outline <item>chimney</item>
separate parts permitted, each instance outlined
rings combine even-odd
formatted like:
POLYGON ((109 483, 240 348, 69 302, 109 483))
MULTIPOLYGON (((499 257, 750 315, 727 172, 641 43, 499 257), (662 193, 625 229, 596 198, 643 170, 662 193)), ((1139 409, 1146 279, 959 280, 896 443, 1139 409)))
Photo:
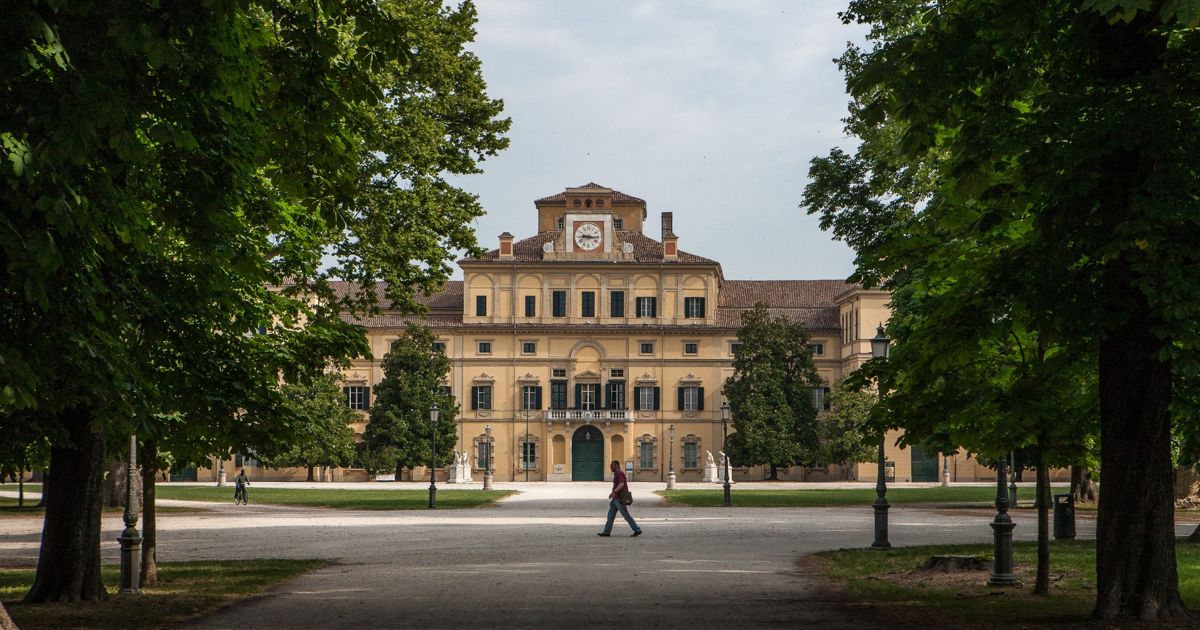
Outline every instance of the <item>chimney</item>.
POLYGON ((498 236, 500 240, 499 249, 499 257, 502 259, 513 259, 513 242, 514 236, 507 231, 498 236))
POLYGON ((673 231, 673 216, 672 212, 662 212, 662 230, 663 256, 665 260, 677 260, 678 256, 677 238, 673 231))

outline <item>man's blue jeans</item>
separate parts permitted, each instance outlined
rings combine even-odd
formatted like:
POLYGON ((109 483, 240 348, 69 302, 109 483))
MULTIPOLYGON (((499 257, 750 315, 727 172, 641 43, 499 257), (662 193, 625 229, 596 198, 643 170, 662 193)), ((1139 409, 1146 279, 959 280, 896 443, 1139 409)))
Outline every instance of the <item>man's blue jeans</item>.
POLYGON ((617 498, 612 498, 610 502, 607 519, 603 533, 608 534, 611 532, 618 509, 626 521, 634 532, 640 532, 641 530, 629 512, 628 507, 620 502, 617 498))

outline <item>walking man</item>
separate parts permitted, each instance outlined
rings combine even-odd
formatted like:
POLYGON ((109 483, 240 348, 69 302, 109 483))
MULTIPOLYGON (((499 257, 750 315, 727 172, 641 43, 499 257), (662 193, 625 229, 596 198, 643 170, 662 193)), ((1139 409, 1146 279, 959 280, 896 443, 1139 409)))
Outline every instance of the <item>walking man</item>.
POLYGON ((633 531, 632 537, 640 536, 642 531, 628 511, 628 505, 632 503, 632 496, 627 483, 626 477, 617 460, 613 460, 609 466, 613 474, 613 488, 609 496, 609 509, 605 526, 603 531, 597 534, 603 537, 610 537, 616 514, 618 509, 633 531))

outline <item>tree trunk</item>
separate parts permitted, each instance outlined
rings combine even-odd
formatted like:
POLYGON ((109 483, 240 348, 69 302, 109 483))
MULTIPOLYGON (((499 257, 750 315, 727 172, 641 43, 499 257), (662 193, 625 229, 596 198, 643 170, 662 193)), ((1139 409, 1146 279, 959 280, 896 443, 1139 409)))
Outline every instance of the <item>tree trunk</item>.
POLYGON ((307 481, 311 482, 315 481, 314 472, 315 465, 311 464, 307 466, 307 481))
POLYGON ((39 501, 36 507, 43 508, 46 504, 46 498, 48 494, 50 485, 49 470, 44 470, 42 474, 42 478, 41 482, 42 486, 39 501))
MULTIPOLYGON (((24 454, 22 454, 19 473, 18 474, 18 508, 24 508, 24 487, 23 482, 25 467, 25 461, 24 454)), ((2 623, 1 619, 0 623, 2 623)))
MULTIPOLYGON (((1116 271, 1112 279, 1121 285, 1106 287, 1130 315, 1124 322, 1109 329, 1099 345, 1099 372, 1101 463, 1106 482, 1101 484, 1097 528, 1097 598, 1093 616, 1106 620, 1129 614, 1146 621, 1186 618, 1188 614, 1179 594, 1174 531, 1174 469, 1170 452, 1172 371, 1170 362, 1157 357, 1165 343, 1152 332, 1155 323, 1144 295, 1128 280, 1133 274, 1116 271)), ((1122 267, 1121 260, 1110 264, 1122 267)))
POLYGON ((774 481, 778 480, 778 464, 770 464, 770 472, 768 480, 774 481))
POLYGON ((98 601, 105 600, 107 596, 100 571, 101 561, 100 550, 102 487, 105 458, 105 441, 102 433, 93 431, 90 427, 92 416, 88 410, 68 409, 59 417, 66 432, 66 440, 56 443, 51 450, 50 476, 56 481, 48 494, 42 494, 47 502, 37 570, 34 582, 24 601, 28 603, 98 601))
POLYGON ((0 630, 20 630, 18 626, 12 621, 4 606, 0 603, 0 630))
POLYGON ((142 491, 143 499, 142 503, 143 521, 142 535, 141 586, 154 586, 157 581, 156 534, 155 492, 156 488, 157 464, 157 440, 147 439, 142 446, 142 491))
POLYGON ((1050 562, 1049 539, 1049 512, 1051 505, 1051 493, 1048 470, 1044 460, 1044 456, 1040 456, 1036 469, 1036 504, 1038 522, 1037 541, 1037 567, 1035 584, 1033 594, 1038 595, 1049 595, 1049 568, 1050 562))
POLYGON ((1074 496, 1076 502, 1091 502, 1096 500, 1096 488, 1094 483, 1091 479, 1090 472, 1086 467, 1078 466, 1071 466, 1071 491, 1074 496))

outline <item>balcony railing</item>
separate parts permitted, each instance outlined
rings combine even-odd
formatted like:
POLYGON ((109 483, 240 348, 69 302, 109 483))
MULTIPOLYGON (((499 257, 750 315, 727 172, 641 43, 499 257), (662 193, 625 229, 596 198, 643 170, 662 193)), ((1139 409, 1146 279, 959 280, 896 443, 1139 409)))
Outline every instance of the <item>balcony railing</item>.
POLYGON ((547 410, 546 416, 547 421, 586 422, 610 422, 614 421, 621 422, 628 422, 631 418, 631 413, 626 410, 547 410))

